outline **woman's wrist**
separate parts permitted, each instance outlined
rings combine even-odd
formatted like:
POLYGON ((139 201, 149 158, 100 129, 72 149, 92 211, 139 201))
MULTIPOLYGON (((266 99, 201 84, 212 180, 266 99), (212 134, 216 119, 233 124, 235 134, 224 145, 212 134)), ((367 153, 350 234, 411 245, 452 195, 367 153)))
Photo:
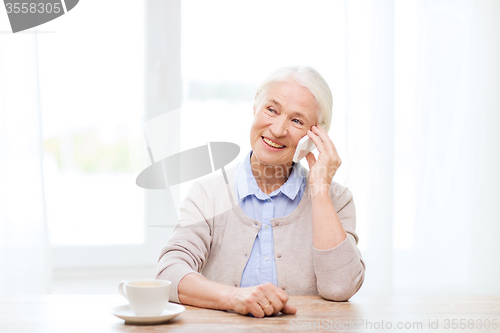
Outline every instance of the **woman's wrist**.
POLYGON ((181 279, 178 286, 178 296, 181 303, 205 308, 209 308, 221 310, 233 310, 233 295, 237 289, 237 288, 209 280, 201 275, 192 273, 194 274, 188 274, 181 279))
POLYGON ((227 286, 226 290, 224 291, 224 295, 221 299, 220 309, 228 311, 229 310, 233 310, 234 312, 234 305, 233 303, 235 298, 234 295, 237 291, 237 287, 235 287, 227 286))
POLYGON ((330 184, 323 182, 315 182, 309 184, 311 197, 314 198, 322 198, 322 197, 331 199, 330 198, 330 184))

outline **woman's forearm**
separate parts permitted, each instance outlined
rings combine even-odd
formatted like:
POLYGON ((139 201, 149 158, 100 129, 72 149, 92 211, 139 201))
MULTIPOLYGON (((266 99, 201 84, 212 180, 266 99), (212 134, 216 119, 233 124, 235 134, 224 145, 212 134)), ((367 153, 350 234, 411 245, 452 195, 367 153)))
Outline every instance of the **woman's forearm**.
POLYGON ((232 310, 230 302, 231 298, 231 294, 234 290, 236 288, 211 281, 204 277, 198 274, 191 273, 184 276, 178 284, 178 296, 181 303, 204 308, 223 310, 232 310))
POLYGON ((347 236, 334 207, 332 199, 329 193, 329 186, 322 185, 324 186, 311 187, 312 214, 313 232, 313 247, 319 250, 324 250, 331 249, 339 245, 347 236))
POLYGON ((282 289, 270 283, 262 284, 256 286, 243 288, 233 287, 211 281, 200 275, 191 273, 183 277, 178 285, 178 291, 179 299, 182 303, 196 306, 206 308, 222 310, 232 310, 240 314, 246 315, 252 313, 254 317, 261 317, 275 315, 280 312, 287 314, 295 314, 297 310, 294 306, 287 304, 288 296, 282 289))

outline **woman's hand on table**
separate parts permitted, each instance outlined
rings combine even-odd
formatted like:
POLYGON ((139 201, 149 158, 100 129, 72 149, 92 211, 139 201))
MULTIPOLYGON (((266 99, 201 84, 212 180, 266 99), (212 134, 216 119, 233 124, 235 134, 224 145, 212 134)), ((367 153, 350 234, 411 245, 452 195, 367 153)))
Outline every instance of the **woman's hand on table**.
POLYGON ((342 162, 333 143, 327 133, 320 125, 316 126, 312 126, 311 130, 307 130, 307 135, 314 143, 319 153, 317 160, 312 152, 306 155, 307 160, 310 168, 309 175, 309 183, 312 189, 317 191, 324 187, 328 193, 332 179, 342 162))
POLYGON ((265 316, 270 316, 275 315, 281 312, 285 314, 296 314, 296 308, 291 305, 287 305, 288 295, 280 288, 271 283, 265 283, 254 287, 236 288, 230 296, 231 309, 240 314, 246 315, 250 313, 255 317, 261 318, 265 316))

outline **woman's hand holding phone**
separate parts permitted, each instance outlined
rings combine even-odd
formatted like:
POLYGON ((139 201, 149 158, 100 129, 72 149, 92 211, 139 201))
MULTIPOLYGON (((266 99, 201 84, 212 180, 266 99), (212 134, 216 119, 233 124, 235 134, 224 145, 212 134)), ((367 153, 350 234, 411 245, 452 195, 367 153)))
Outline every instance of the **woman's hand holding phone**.
POLYGON ((296 150, 293 159, 293 163, 297 163, 308 154, 308 153, 313 151, 316 147, 311 139, 306 135, 299 141, 299 142, 296 148, 296 150))
POLYGON ((342 162, 333 143, 325 130, 320 125, 316 125, 311 128, 312 129, 307 131, 307 135, 313 142, 318 150, 319 154, 317 160, 312 152, 310 152, 305 156, 309 165, 309 184, 313 190, 317 190, 324 189, 328 192, 332 180, 335 174, 342 162))

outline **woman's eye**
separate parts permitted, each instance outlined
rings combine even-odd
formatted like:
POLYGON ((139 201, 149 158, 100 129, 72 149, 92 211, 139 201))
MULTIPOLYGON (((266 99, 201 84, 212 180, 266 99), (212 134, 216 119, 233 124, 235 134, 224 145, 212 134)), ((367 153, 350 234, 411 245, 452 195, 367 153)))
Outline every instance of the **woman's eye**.
POLYGON ((296 119, 292 120, 298 124, 303 125, 303 124, 300 120, 296 119))
POLYGON ((277 112, 273 109, 269 107, 268 106, 268 110, 271 112, 272 112, 276 113, 277 112))

